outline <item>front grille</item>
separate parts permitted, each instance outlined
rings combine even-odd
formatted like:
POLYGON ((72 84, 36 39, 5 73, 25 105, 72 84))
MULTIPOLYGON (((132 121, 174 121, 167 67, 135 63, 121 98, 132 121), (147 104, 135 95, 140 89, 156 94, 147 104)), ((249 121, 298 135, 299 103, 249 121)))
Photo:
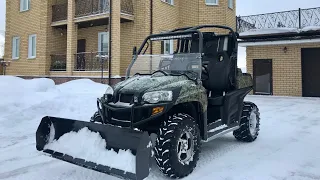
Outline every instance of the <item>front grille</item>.
POLYGON ((119 94, 119 101, 121 102, 128 103, 132 103, 133 99, 133 94, 119 94))
POLYGON ((125 111, 114 111, 110 110, 108 111, 109 113, 109 117, 108 119, 109 123, 115 125, 125 127, 129 127, 131 124, 131 110, 129 109, 125 111))

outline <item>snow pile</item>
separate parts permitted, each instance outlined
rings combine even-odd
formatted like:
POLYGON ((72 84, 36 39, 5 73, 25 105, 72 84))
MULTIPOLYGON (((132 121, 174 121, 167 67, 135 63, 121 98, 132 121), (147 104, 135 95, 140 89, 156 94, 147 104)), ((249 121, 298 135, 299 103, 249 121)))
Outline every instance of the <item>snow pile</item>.
POLYGON ((58 139, 49 144, 44 147, 44 149, 49 149, 69 155, 75 158, 79 158, 99 164, 115 168, 120 169, 126 172, 136 173, 136 163, 135 156, 131 154, 130 150, 125 151, 120 149, 118 153, 114 152, 116 151, 106 149, 106 141, 101 137, 99 133, 93 132, 86 128, 84 128, 77 132, 72 132, 65 134, 58 139))
POLYGON ((18 93, 37 92, 45 92, 55 86, 55 84, 53 80, 45 78, 41 78, 29 79, 28 80, 21 78, 13 76, 0 76, 0 93, 18 93))
POLYGON ((52 91, 59 93, 60 92, 69 94, 67 93, 98 93, 102 96, 104 92, 105 94, 106 89, 109 89, 110 87, 109 85, 97 83, 89 79, 77 79, 79 80, 74 80, 55 86, 54 89, 52 91))

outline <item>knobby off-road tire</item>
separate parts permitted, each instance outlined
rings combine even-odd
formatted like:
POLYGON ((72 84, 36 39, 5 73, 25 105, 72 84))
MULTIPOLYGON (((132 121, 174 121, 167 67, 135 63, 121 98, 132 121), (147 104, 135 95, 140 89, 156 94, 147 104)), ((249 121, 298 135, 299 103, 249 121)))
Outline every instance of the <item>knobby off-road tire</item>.
POLYGON ((260 125, 260 115, 258 107, 253 103, 249 102, 244 102, 243 112, 242 112, 240 124, 240 128, 234 131, 233 134, 236 139, 240 141, 247 142, 252 142, 257 139, 258 135, 259 135, 260 125))
POLYGON ((192 117, 186 114, 176 114, 169 118, 168 120, 164 121, 159 130, 158 136, 156 140, 156 144, 154 149, 156 162, 161 172, 167 176, 171 178, 182 178, 187 176, 192 173, 196 165, 199 158, 200 148, 200 133, 198 125, 192 117), (190 153, 181 154, 179 159, 179 152, 183 152, 181 151, 192 152, 190 153), (183 140, 185 139, 189 139, 189 141, 183 140))

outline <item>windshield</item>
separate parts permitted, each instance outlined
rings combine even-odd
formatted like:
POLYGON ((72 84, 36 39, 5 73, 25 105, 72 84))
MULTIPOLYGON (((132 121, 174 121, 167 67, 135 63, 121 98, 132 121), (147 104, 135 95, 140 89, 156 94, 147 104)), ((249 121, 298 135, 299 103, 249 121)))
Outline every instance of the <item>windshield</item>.
POLYGON ((146 55, 139 55, 135 61, 132 67, 130 72, 130 76, 137 74, 152 74, 155 72, 159 71, 165 74, 170 75, 185 75, 192 79, 201 79, 201 58, 200 53, 184 53, 182 54, 170 54, 166 55, 164 54, 152 55, 148 54, 146 55))
POLYGON ((151 40, 147 41, 140 54, 136 56, 131 67, 129 67, 129 76, 132 76, 136 74, 152 74, 156 72, 160 72, 164 75, 184 75, 191 79, 197 80, 201 78, 202 64, 201 57, 201 53, 199 53, 199 43, 196 42, 198 40, 192 41, 192 36, 185 35, 183 36, 174 36, 174 38, 169 37, 153 38, 152 41, 152 55, 150 48, 151 40))

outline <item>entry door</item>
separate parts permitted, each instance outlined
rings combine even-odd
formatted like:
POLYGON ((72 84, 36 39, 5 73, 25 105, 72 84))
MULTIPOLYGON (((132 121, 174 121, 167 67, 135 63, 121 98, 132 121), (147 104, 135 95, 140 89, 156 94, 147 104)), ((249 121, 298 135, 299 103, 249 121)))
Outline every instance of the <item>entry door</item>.
POLYGON ((85 70, 86 54, 84 53, 86 50, 86 40, 84 39, 80 39, 79 41, 78 39, 77 46, 77 61, 76 70, 83 70, 81 71, 85 70))
POLYGON ((301 50, 302 56, 302 88, 303 96, 306 97, 320 97, 320 48, 307 48, 301 50))
POLYGON ((265 95, 271 95, 273 94, 272 73, 272 60, 268 59, 256 59, 254 60, 253 61, 253 70, 254 90, 254 94, 265 95))

